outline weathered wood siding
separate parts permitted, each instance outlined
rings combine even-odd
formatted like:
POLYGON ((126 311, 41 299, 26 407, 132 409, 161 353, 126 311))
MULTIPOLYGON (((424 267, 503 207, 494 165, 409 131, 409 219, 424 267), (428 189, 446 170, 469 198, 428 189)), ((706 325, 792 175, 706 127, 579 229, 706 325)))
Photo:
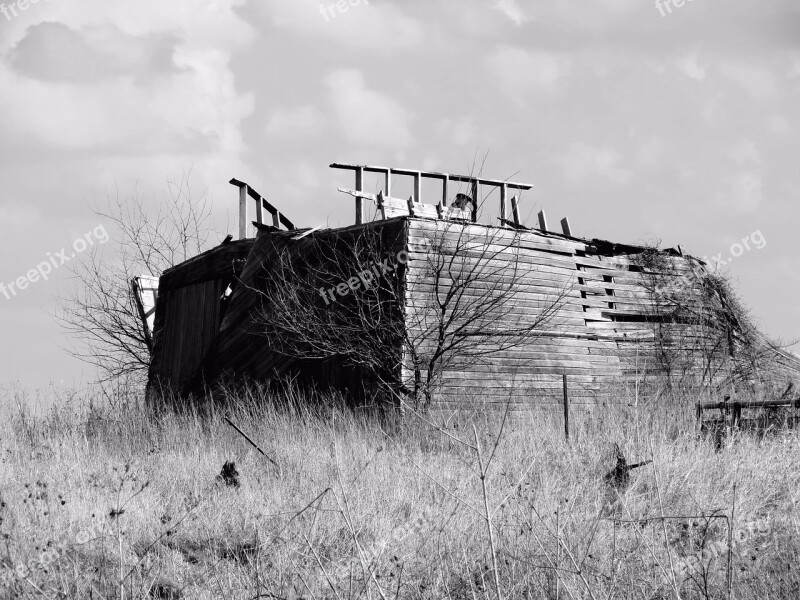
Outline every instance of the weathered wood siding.
POLYGON ((164 272, 160 279, 154 327, 154 348, 150 371, 150 386, 161 386, 174 392, 179 392, 193 380, 199 377, 202 363, 215 340, 219 329, 220 319, 221 298, 226 288, 235 278, 234 263, 248 256, 254 240, 245 240, 219 246, 164 272))
MULTIPOLYGON (((695 302, 701 308, 700 290, 696 287, 698 261, 674 252, 658 253, 669 273, 659 273, 642 268, 635 258, 645 249, 577 239, 529 230, 521 231, 413 218, 409 220, 408 244, 410 256, 408 268, 407 303, 420 306, 435 301, 433 294, 434 279, 430 251, 466 253, 468 260, 486 265, 487 280, 478 280, 471 288, 477 301, 483 297, 483 288, 496 286, 509 294, 509 301, 497 307, 498 319, 524 326, 535 323, 544 307, 557 299, 558 308, 552 318, 540 326, 524 345, 465 361, 469 364, 448 366, 443 374, 437 400, 443 405, 460 405, 466 401, 527 403, 559 401, 564 373, 568 375, 573 396, 591 399, 621 383, 651 381, 665 376, 663 350, 676 350, 670 369, 685 379, 700 380, 706 373, 706 341, 712 332, 697 323, 670 323, 668 328, 658 323, 660 309, 653 304, 651 277, 679 278, 690 305, 695 302), (476 251, 463 252, 463 239, 474 240, 476 251), (495 263, 507 262, 507 269, 498 269, 495 263)), ((797 376, 799 363, 783 356, 788 369, 797 376)), ((414 379, 408 363, 403 378, 414 379)), ((414 314, 409 315, 408 327, 415 327, 414 314)), ((487 348, 499 340, 485 339, 487 348)))
MULTIPOLYGON (((674 251, 659 252, 657 266, 642 266, 643 248, 539 232, 414 217, 400 217, 353 227, 317 231, 303 238, 302 232, 260 227, 257 238, 224 244, 165 272, 160 280, 154 329, 154 351, 149 382, 181 392, 225 379, 265 381, 288 372, 353 391, 361 384, 359 372, 345 370, 334 360, 295 360, 268 347, 258 316, 262 299, 257 290, 277 283, 269 277, 271 261, 282 252, 303 260, 320 260, 314 241, 326 236, 345 244, 369 230, 380 232, 385 248, 408 249, 409 260, 405 270, 403 316, 410 339, 419 334, 428 309, 435 308, 431 256, 450 259, 468 269, 481 264, 487 276, 478 276, 462 299, 464 305, 508 292, 508 301, 499 302, 488 316, 489 329, 513 323, 517 327, 535 323, 544 308, 557 301, 557 310, 520 345, 476 356, 456 357, 444 370, 435 400, 441 406, 514 401, 522 405, 559 402, 563 375, 567 374, 574 399, 592 400, 616 385, 634 381, 638 384, 677 374, 687 379, 707 377, 706 341, 718 333, 702 322, 666 322, 653 299, 653 279, 682 286, 685 306, 703 311, 702 267, 698 261, 674 251), (221 297, 230 284, 234 292, 224 301, 221 297), (665 359, 664 349, 678 350, 665 359)), ((800 380, 800 361, 787 353, 775 352, 767 367, 800 380)), ((734 338, 714 350, 721 365, 740 342, 734 338)), ((408 359, 403 364, 402 381, 409 389, 416 376, 408 359)), ((502 342, 489 335, 481 342, 487 351, 502 342)))

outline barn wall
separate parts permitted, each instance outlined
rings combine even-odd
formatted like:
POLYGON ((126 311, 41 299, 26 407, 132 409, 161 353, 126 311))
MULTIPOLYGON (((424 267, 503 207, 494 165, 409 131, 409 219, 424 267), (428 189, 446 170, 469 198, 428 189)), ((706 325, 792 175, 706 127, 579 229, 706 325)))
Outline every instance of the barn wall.
MULTIPOLYGON (((346 244, 367 230, 380 232, 388 247, 398 246, 402 248, 405 237, 405 218, 391 220, 332 230, 322 230, 303 237, 297 232, 288 232, 262 228, 259 232, 235 290, 230 298, 215 344, 207 359, 206 375, 208 381, 249 379, 263 381, 289 374, 299 377, 298 382, 336 388, 357 396, 363 388, 362 373, 343 367, 338 360, 299 360, 275 351, 265 343, 264 328, 258 316, 263 298, 257 291, 275 283, 269 275, 273 258, 284 252, 299 264, 305 262, 313 264, 327 257, 319 257, 319 238, 327 237, 346 244)), ((339 282, 319 282, 319 285, 330 284, 339 282)))
MULTIPOLYGON (((671 377, 696 382, 706 377, 707 340, 720 334, 699 323, 658 323, 660 309, 653 304, 653 280, 670 285, 670 278, 687 293, 688 303, 701 302, 695 274, 701 263, 672 251, 658 253, 659 272, 641 266, 642 248, 573 239, 529 230, 521 231, 410 218, 408 243, 410 254, 407 289, 408 319, 412 340, 425 328, 416 323, 425 320, 425 303, 434 301, 435 269, 431 269, 431 250, 448 256, 463 255, 469 266, 484 265, 472 271, 477 279, 464 298, 479 305, 488 287, 509 295, 509 300, 492 308, 498 318, 488 320, 488 328, 512 323, 517 327, 533 324, 548 304, 559 302, 553 318, 540 325, 524 345, 477 357, 467 357, 446 368, 437 401, 443 405, 462 405, 467 398, 482 402, 513 402, 523 404, 558 400, 562 390, 562 375, 567 374, 573 397, 592 399, 613 387, 630 382, 662 384, 665 376, 663 350, 669 350, 671 377)), ((404 379, 414 379, 407 362, 404 379)), ((490 337, 483 342, 489 347, 498 340, 490 337)), ((796 360, 792 365, 796 376, 798 366, 796 360)), ((716 351, 724 356, 727 346, 716 351)), ((446 280, 439 291, 448 289, 446 280)))
POLYGON ((154 327, 154 348, 150 371, 150 384, 160 386, 178 393, 198 376, 203 361, 213 344, 219 328, 221 313, 221 298, 226 288, 235 279, 235 262, 243 260, 252 248, 252 239, 219 246, 164 272, 160 279, 154 327))

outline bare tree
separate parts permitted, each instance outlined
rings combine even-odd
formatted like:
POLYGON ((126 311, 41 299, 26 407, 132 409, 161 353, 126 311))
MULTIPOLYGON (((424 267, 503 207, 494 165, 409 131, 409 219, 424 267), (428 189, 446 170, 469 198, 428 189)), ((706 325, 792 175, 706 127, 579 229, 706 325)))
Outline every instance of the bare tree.
POLYGON ((451 220, 430 220, 421 236, 410 240, 406 248, 406 225, 398 221, 336 232, 322 231, 296 241, 286 236, 273 236, 275 246, 260 282, 253 286, 261 301, 259 323, 269 348, 294 359, 315 359, 355 370, 361 380, 373 382, 382 390, 401 390, 417 408, 428 408, 445 373, 530 342, 545 323, 555 317, 568 289, 539 300, 522 299, 522 283, 539 268, 525 259, 519 231, 489 227, 451 220), (526 303, 526 311, 519 311, 519 303, 526 303))
POLYGON ((97 367, 102 381, 123 377, 145 375, 150 363, 151 347, 149 336, 131 291, 133 277, 147 275, 157 278, 165 270, 207 249, 210 233, 210 206, 205 191, 198 193, 192 189, 192 173, 190 169, 176 181, 169 181, 165 192, 154 212, 148 212, 144 196, 136 185, 129 195, 121 195, 118 189, 108 196, 105 205, 94 212, 109 223, 114 244, 95 248, 73 265, 72 286, 60 296, 57 317, 64 328, 76 340, 70 351, 74 356, 97 367))

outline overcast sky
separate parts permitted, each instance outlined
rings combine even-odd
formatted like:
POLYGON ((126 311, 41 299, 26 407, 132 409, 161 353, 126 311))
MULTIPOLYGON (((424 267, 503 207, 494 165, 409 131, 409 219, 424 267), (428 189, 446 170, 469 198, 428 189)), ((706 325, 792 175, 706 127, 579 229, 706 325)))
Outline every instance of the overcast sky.
MULTIPOLYGON (((316 0, 43 0, 4 2, 0 16, 0 283, 9 284, 102 224, 91 208, 115 189, 127 194, 135 185, 155 203, 170 180, 193 168, 193 183, 212 197, 220 238, 235 227, 236 192, 227 182, 232 176, 248 181, 300 226, 352 224, 354 203, 335 188, 352 182, 348 174, 327 169, 334 160, 468 173, 476 156, 488 155, 482 174, 535 184, 522 198, 523 214, 533 226, 536 210, 545 209, 552 224, 569 215, 574 235, 632 243, 661 239, 665 247, 680 244, 695 256, 722 256, 744 299, 767 333, 787 339, 800 339, 800 271, 797 266, 800 187, 800 8, 796 0, 662 0, 661 8, 652 0, 346 0, 338 5, 316 0)), ((8 299, 0 293, 0 382, 19 381, 27 387, 88 380, 94 373, 61 350, 68 343, 52 317, 55 295, 69 273, 66 265, 8 299)))

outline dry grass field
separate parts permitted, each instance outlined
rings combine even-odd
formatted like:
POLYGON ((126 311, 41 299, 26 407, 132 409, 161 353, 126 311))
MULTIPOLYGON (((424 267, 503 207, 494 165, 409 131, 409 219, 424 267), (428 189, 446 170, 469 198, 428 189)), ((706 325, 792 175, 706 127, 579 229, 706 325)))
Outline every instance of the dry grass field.
POLYGON ((622 391, 589 414, 584 406, 573 406, 571 440, 565 441, 559 407, 504 416, 502 411, 428 415, 426 421, 410 413, 403 421, 353 413, 329 398, 302 399, 294 392, 276 398, 251 391, 203 415, 148 412, 134 396, 84 397, 32 415, 19 391, 4 390, 1 430, 3 463, 0 472, 3 597, 11 598, 418 599, 514 599, 797 598, 800 594, 797 494, 800 489, 797 435, 785 431, 763 438, 733 436, 716 452, 713 442, 698 438, 693 419, 693 398, 688 394, 663 395, 650 403, 622 391), (630 463, 653 460, 624 477, 606 478, 616 463, 615 443, 630 463), (228 415, 278 464, 276 468, 225 422, 228 415), (227 460, 236 464, 238 487, 217 476, 227 460))

